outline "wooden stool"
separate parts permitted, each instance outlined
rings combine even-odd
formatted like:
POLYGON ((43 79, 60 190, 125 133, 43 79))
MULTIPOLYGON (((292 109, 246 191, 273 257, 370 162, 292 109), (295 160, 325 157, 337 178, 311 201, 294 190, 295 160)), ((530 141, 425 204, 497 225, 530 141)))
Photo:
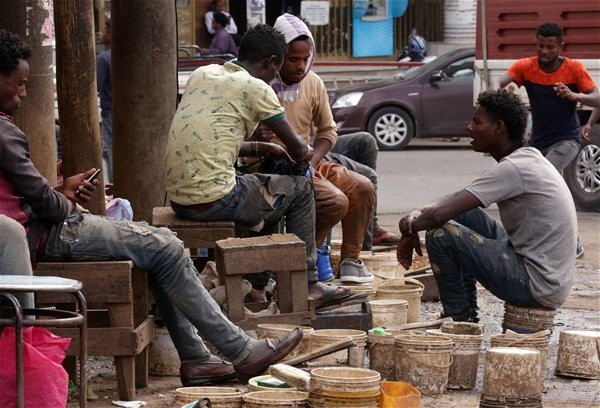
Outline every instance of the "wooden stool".
MULTIPOLYGON (((135 400, 135 387, 143 388, 147 386, 148 374, 148 355, 147 348, 153 336, 153 316, 148 314, 148 302, 149 294, 146 271, 135 268, 132 261, 103 261, 99 262, 42 262, 37 264, 36 276, 58 276, 78 280, 83 283, 83 293, 88 303, 88 356, 114 356, 115 362, 119 399, 124 400, 135 400)), ((44 304, 70 303, 71 301, 66 295, 58 293, 39 293, 36 299, 37 303, 44 304)), ((77 329, 60 329, 55 331, 60 336, 78 338, 77 329)), ((76 342, 72 342, 67 354, 72 355, 78 352, 76 342)))
POLYGON ((266 236, 247 238, 231 238, 216 242, 216 263, 221 281, 225 284, 227 296, 228 317, 234 323, 246 330, 254 329, 260 323, 281 323, 302 325, 310 323, 314 310, 308 300, 308 286, 306 270, 306 252, 304 242, 293 234, 274 234, 266 236), (281 313, 280 315, 246 319, 244 313, 244 296, 242 292, 242 280, 244 275, 260 273, 269 271, 277 274, 277 284, 278 302, 281 313))
POLYGON ((16 371, 16 408, 24 408, 24 378, 23 355, 23 327, 32 326, 61 327, 69 327, 78 334, 79 370, 79 407, 87 407, 86 393, 86 361, 87 339, 86 335, 87 311, 86 301, 81 292, 83 284, 75 280, 48 276, 44 277, 17 275, 4 275, 0 280, 0 298, 6 298, 14 309, 15 314, 14 318, 0 318, 0 326, 10 325, 15 327, 16 371), (57 293, 76 301, 78 305, 77 311, 73 312, 59 309, 51 310, 37 308, 29 309, 22 309, 20 303, 10 292, 34 292, 39 296, 45 293, 57 293), (36 319, 24 318, 23 314, 36 316, 36 319), (40 316, 47 316, 50 318, 44 318, 40 316))
POLYGON ((166 227, 177 233, 178 238, 182 240, 187 248, 214 248, 216 241, 236 236, 235 235, 233 222, 226 221, 204 222, 192 220, 177 216, 173 210, 169 207, 153 207, 152 225, 156 227, 166 227))

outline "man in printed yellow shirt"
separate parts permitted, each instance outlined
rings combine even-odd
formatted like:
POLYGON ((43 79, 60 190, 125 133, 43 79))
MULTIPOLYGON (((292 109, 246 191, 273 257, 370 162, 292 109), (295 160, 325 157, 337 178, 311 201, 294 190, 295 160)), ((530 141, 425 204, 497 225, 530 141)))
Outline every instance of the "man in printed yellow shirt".
POLYGON ((266 25, 258 25, 246 33, 241 43, 237 60, 220 65, 211 65, 199 68, 191 75, 171 126, 165 160, 166 182, 173 210, 180 216, 202 221, 234 221, 255 231, 269 231, 285 216, 287 232, 296 234, 306 245, 309 296, 314 299, 317 307, 352 295, 348 290, 319 283, 315 263, 315 201, 310 183, 305 176, 284 176, 269 174, 236 174, 235 164, 239 156, 255 156, 284 158, 302 167, 312 159, 313 151, 294 131, 286 120, 284 110, 269 83, 274 78, 281 66, 287 46, 282 35, 266 25), (245 141, 251 137, 258 124, 266 125, 279 135, 285 147, 269 142, 245 141))

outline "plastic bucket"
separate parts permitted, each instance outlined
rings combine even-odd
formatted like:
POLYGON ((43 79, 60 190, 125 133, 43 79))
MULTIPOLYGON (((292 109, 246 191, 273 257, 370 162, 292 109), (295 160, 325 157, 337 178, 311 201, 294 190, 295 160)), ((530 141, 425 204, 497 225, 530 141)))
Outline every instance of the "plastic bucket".
POLYGON ((308 393, 300 391, 289 391, 285 392, 271 391, 254 391, 248 393, 243 396, 244 408, 284 407, 308 407, 308 393))
POLYGON ((423 292, 424 285, 418 281, 408 278, 403 280, 390 280, 383 282, 376 286, 376 300, 395 300, 402 299, 408 301, 407 323, 419 322, 421 296, 423 292))
POLYGON ((379 408, 378 396, 363 398, 352 398, 334 397, 325 395, 321 395, 317 393, 311 393, 309 397, 309 406, 312 408, 379 408))
POLYGON ((154 327, 154 333, 153 340, 148 349, 148 373, 152 375, 161 376, 180 376, 180 361, 179 356, 166 327, 154 327))
POLYGON ((395 341, 396 369, 396 379, 409 383, 416 387, 423 395, 440 394, 444 393, 448 385, 449 368, 452 363, 453 341, 447 338, 439 336, 419 334, 411 335, 397 335, 395 341))
POLYGON ((316 330, 310 333, 310 343, 311 351, 343 339, 350 338, 354 341, 354 346, 350 347, 347 352, 343 350, 312 360, 322 364, 331 364, 345 362, 352 367, 362 368, 364 365, 365 352, 367 335, 364 331, 359 330, 341 329, 324 329, 322 330, 316 330))
POLYGON ((213 408, 242 408, 242 397, 244 393, 244 390, 239 388, 223 387, 184 387, 176 389, 176 402, 184 404, 196 401, 205 398, 211 402, 213 408))
POLYGON ((306 326, 301 326, 282 324, 258 324, 256 330, 256 332, 258 339, 271 338, 276 338, 287 334, 299 326, 303 332, 303 337, 299 345, 290 353, 290 357, 305 353, 310 350, 310 342, 309 333, 315 332, 313 328, 306 326))
POLYGON ((337 279, 334 283, 344 288, 347 288, 357 293, 362 294, 367 294, 367 300, 370 301, 375 300, 376 292, 375 288, 371 283, 363 284, 352 284, 344 283, 338 280, 337 279))
POLYGON ((323 396, 334 406, 348 406, 346 405, 335 405, 335 401, 357 402, 359 398, 368 404, 372 402, 376 404, 379 394, 380 373, 369 369, 346 367, 324 367, 311 370, 311 405, 313 399, 322 403, 324 402, 323 396))
POLYGON ((420 408, 421 393, 411 385, 403 382, 395 381, 383 381, 381 384, 381 393, 379 399, 379 407, 384 408, 420 408))
POLYGON ((480 407, 496 407, 500 406, 521 407, 541 407, 542 382, 540 376, 539 366, 540 362, 540 354, 538 350, 522 348, 491 347, 486 353, 482 392, 480 402, 480 407))
POLYGON ((549 344, 549 337, 543 333, 549 333, 545 331, 537 335, 523 335, 515 334, 511 336, 510 334, 500 334, 491 336, 491 347, 506 347, 529 348, 539 350, 540 354, 540 377, 542 382, 545 377, 547 356, 549 344))
POLYGON ((370 369, 371 369, 380 373, 382 379, 391 381, 395 380, 396 361, 394 351, 395 336, 391 335, 374 334, 370 331, 368 335, 369 355, 369 359, 370 369))
POLYGON ((505 303, 504 308, 504 315, 502 325, 503 331, 510 330, 518 333, 527 334, 535 333, 545 330, 552 330, 556 313, 556 309, 542 308, 527 308, 515 306, 505 303))
POLYGON ((402 281, 404 280, 404 269, 399 266, 395 252, 381 252, 361 251, 360 258, 363 262, 365 266, 374 276, 373 284, 377 285, 379 283, 387 280, 394 279, 402 281))
POLYGON ((290 385, 289 387, 283 388, 277 388, 264 386, 258 384, 259 381, 266 380, 274 378, 273 376, 269 375, 261 375, 263 376, 252 377, 248 382, 248 391, 275 391, 280 392, 295 391, 298 389, 295 387, 290 385))
POLYGON ((563 331, 560 334, 556 367, 556 373, 563 376, 600 380, 600 332, 596 331, 563 331))
POLYGON ((370 303, 372 314, 373 327, 377 327, 406 324, 407 320, 407 315, 409 306, 408 301, 401 299, 381 299, 368 302, 370 303))
MULTIPOLYGON (((454 348, 452 353, 453 359, 451 366, 450 364, 447 388, 469 390, 474 388, 476 384, 480 351, 483 338, 482 334, 475 335, 446 333, 438 329, 433 330, 427 330, 427 333, 437 335, 448 338, 454 342, 454 348)), ((480 326, 479 333, 483 332, 480 326)))

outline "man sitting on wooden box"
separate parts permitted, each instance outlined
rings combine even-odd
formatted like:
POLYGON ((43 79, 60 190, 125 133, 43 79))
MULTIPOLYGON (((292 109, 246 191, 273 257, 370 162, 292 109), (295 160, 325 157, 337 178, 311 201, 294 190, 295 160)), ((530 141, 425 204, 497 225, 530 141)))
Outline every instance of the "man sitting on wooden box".
POLYGON ((182 242, 168 229, 151 227, 146 224, 112 219, 91 214, 76 205, 88 202, 99 181, 91 183, 85 179, 95 172, 95 168, 65 179, 54 190, 31 162, 27 136, 14 124, 11 117, 18 109, 25 96, 31 50, 18 36, 0 29, 0 213, 20 222, 26 228, 31 251, 37 258, 52 261, 132 260, 136 266, 147 271, 158 307, 167 310, 172 303, 182 313, 162 314, 171 336, 175 338, 182 335, 180 329, 189 327, 187 320, 193 324, 203 338, 210 341, 231 363, 226 362, 211 354, 200 340, 188 347, 186 359, 182 363, 181 378, 184 385, 201 385, 237 377, 243 382, 256 375, 262 374, 270 365, 286 356, 301 340, 302 332, 298 329, 278 339, 254 340, 227 319, 201 283, 191 260, 185 253, 182 242))
POLYGON ((284 110, 269 84, 281 67, 287 47, 284 36, 267 25, 259 24, 246 33, 241 42, 238 59, 221 65, 215 64, 199 68, 192 73, 170 128, 165 161, 166 185, 173 210, 180 216, 200 221, 233 221, 260 234, 272 233, 281 219, 285 216, 286 232, 296 234, 306 245, 308 292, 317 307, 339 302, 356 294, 345 289, 318 283, 315 242, 315 200, 310 182, 305 176, 313 151, 297 134, 286 120, 284 110), (262 174, 236 174, 236 163, 238 156, 281 157, 294 175, 262 174), (276 133, 286 148, 271 142, 248 141, 259 123, 268 127, 276 133))

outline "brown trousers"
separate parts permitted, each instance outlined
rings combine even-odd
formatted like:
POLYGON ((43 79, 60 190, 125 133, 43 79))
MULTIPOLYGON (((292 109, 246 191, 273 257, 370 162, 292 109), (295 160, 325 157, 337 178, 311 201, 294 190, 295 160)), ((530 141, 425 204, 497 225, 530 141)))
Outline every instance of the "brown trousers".
POLYGON ((342 226, 342 236, 341 259, 351 258, 358 259, 362 247, 364 236, 371 218, 376 194, 374 187, 370 180, 364 176, 349 170, 344 166, 331 162, 322 162, 317 165, 315 170, 324 178, 314 175, 312 179, 314 187, 317 206, 316 217, 316 246, 322 245, 329 231, 341 220, 342 226))

